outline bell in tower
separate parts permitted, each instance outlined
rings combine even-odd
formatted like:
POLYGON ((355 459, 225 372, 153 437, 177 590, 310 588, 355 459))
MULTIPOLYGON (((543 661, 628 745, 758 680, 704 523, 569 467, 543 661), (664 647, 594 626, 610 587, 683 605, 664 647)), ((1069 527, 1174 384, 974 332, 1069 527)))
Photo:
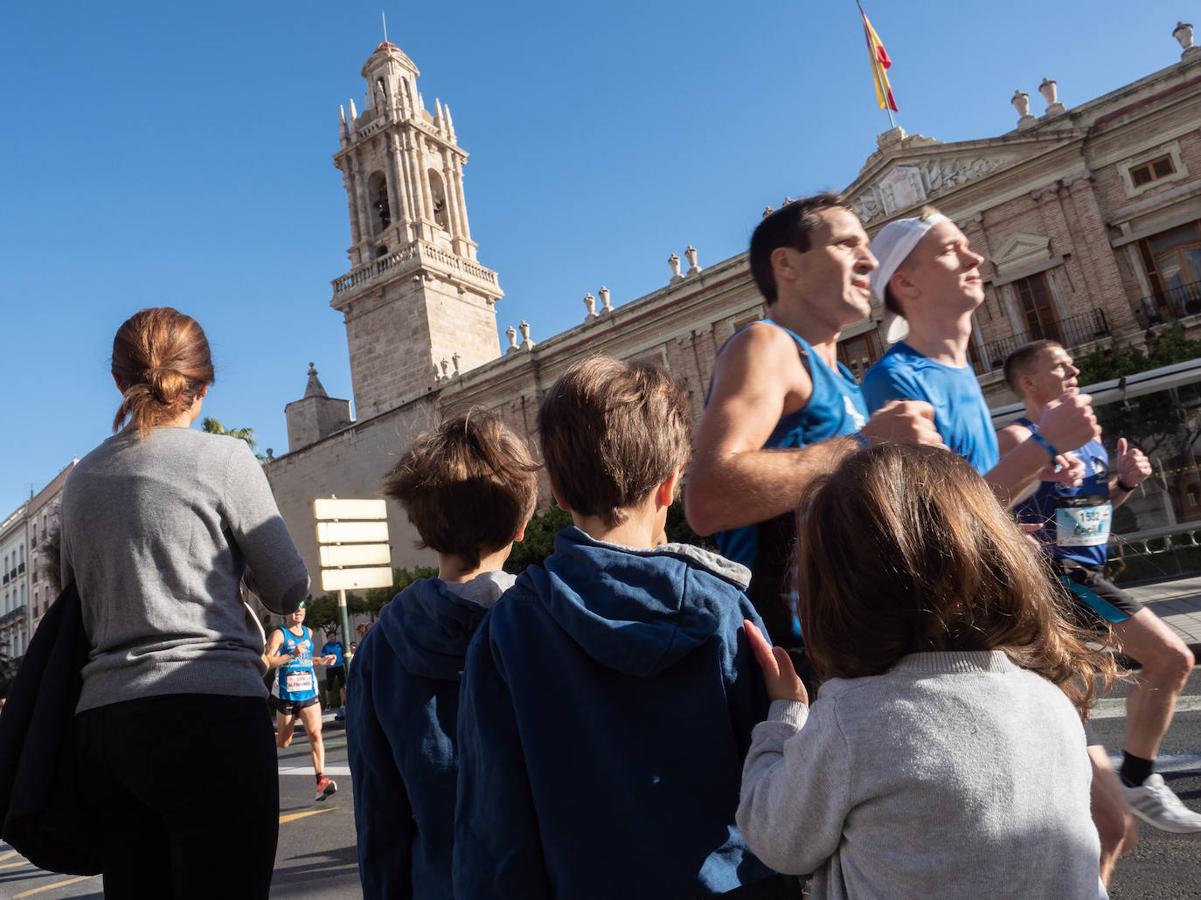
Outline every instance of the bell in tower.
POLYGON ((394 407, 428 390, 437 380, 437 360, 459 353, 465 371, 500 356, 493 304, 503 297, 496 273, 478 264, 468 221, 463 182, 467 154, 459 145, 449 107, 437 100, 433 115, 426 109, 418 84, 420 73, 413 61, 397 46, 386 41, 377 46, 361 70, 366 86, 362 113, 353 100, 341 110, 339 152, 333 157, 346 189, 351 232, 350 271, 334 280, 332 306, 345 314, 356 408, 360 417, 370 416, 394 407))

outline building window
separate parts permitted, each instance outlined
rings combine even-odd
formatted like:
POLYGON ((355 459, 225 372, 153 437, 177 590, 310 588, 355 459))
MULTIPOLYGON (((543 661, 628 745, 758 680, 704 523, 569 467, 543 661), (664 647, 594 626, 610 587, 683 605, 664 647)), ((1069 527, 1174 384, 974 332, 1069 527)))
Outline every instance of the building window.
POLYGON ((437 225, 445 230, 449 231, 449 224, 446 192, 442 175, 436 170, 432 168, 427 172, 430 191, 430 198, 434 220, 437 225))
POLYGON ((1167 154, 1131 167, 1129 171, 1131 182, 1136 188, 1145 186, 1153 182, 1174 174, 1176 170, 1171 156, 1167 154))
POLYGON ((1044 273, 1039 273, 1013 282, 1013 286, 1023 317, 1029 340, 1046 339, 1062 342, 1058 320, 1052 296, 1044 273))
POLYGON ((1154 318, 1175 318, 1201 311, 1201 222, 1192 222, 1144 239, 1139 242, 1139 250, 1153 295, 1144 299, 1145 311, 1154 318))
POLYGON ((848 367, 856 378, 861 380, 868 369, 880 357, 880 348, 878 339, 875 331, 869 331, 840 341, 837 346, 839 361, 848 367))
POLYGON ((371 174, 368 180, 369 203, 376 236, 390 226, 392 221, 386 175, 381 171, 376 171, 371 174))

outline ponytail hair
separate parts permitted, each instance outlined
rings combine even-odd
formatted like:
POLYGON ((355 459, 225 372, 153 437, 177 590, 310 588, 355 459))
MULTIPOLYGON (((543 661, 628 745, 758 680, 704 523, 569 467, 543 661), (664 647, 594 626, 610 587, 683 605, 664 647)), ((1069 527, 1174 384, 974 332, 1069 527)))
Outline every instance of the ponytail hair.
POLYGON ((177 418, 191 407, 196 398, 215 379, 209 344, 202 328, 194 319, 170 307, 155 307, 141 310, 121 325, 114 339, 111 370, 124 396, 113 423, 114 433, 127 424, 137 429, 138 437, 143 439, 152 428, 177 418))

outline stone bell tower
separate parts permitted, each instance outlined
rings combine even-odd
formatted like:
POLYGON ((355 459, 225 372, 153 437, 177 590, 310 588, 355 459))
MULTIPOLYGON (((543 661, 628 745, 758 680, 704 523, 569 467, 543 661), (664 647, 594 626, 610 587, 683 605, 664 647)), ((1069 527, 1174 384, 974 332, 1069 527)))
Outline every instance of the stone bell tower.
POLYGON ((436 101, 434 114, 427 110, 417 84, 420 71, 399 47, 385 41, 370 55, 361 72, 367 87, 364 108, 360 114, 353 99, 341 112, 340 148, 333 161, 342 174, 348 200, 352 243, 348 250, 351 270, 333 281, 332 307, 344 313, 357 418, 367 418, 397 406, 434 385, 441 374, 440 362, 454 358, 464 371, 500 356, 494 304, 503 296, 496 273, 476 262, 476 244, 471 238, 463 186, 463 169, 468 155, 459 147, 449 108, 436 101))

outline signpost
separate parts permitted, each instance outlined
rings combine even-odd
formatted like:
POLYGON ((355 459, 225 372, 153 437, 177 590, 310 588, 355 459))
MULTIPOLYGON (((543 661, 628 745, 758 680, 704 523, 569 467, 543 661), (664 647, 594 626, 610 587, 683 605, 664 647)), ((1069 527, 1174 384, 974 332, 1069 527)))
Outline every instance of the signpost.
POLYGON ((388 534, 386 504, 384 500, 343 500, 332 497, 314 499, 313 506, 321 572, 321 584, 324 591, 338 591, 339 609, 347 662, 351 662, 349 624, 346 591, 391 586, 393 582, 388 534))

